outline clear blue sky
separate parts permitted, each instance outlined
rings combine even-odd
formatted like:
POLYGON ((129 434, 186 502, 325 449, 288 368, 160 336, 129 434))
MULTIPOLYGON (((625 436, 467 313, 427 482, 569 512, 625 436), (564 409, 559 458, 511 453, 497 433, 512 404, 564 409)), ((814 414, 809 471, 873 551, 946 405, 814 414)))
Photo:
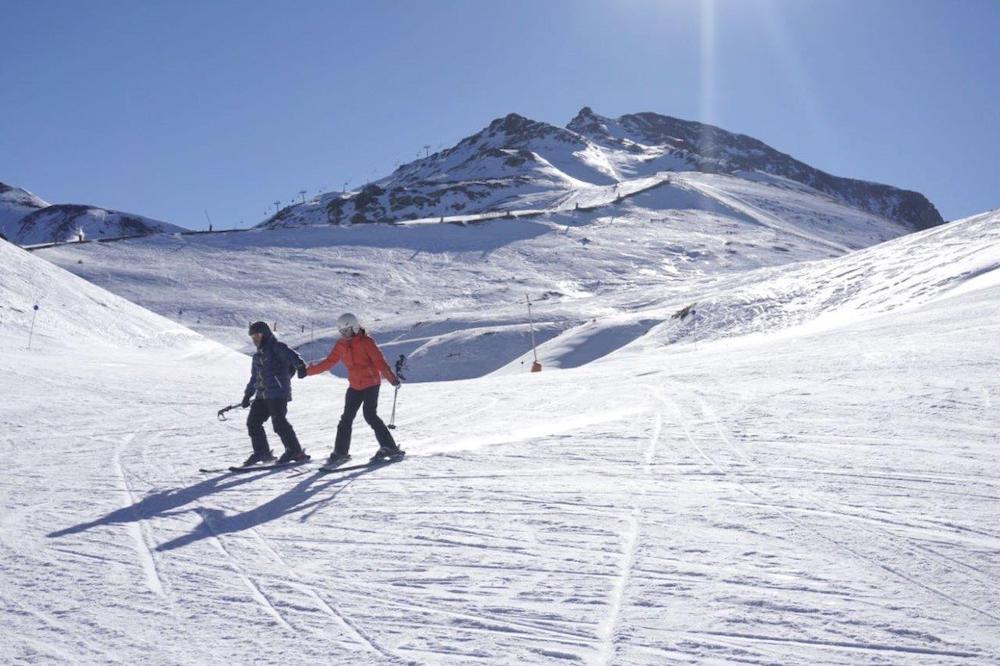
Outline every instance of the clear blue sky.
POLYGON ((705 121, 754 137, 828 172, 922 191, 949 220, 1000 206, 1000 0, 644 0, 412 1, 0 0, 0 181, 27 188, 52 203, 88 203, 138 213, 193 228, 205 228, 205 208, 219 228, 259 222, 272 202, 379 177, 423 152, 423 145, 449 146, 510 111, 563 126, 585 105, 608 117, 645 110, 705 121))

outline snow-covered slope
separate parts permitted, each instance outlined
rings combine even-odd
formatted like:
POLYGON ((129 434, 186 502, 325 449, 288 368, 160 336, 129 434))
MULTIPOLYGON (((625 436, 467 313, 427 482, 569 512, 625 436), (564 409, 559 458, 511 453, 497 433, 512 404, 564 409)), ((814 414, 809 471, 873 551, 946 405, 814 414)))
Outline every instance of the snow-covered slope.
POLYGON ((399 167, 393 174, 353 192, 321 195, 305 203, 290 205, 259 225, 266 228, 306 225, 381 222, 557 207, 578 193, 600 187, 619 185, 622 190, 634 189, 633 181, 651 177, 665 178, 671 172, 721 173, 748 179, 773 176, 862 211, 898 222, 911 230, 927 228, 943 222, 933 205, 922 195, 888 186, 831 176, 779 152, 757 140, 707 125, 649 113, 628 115, 615 120, 603 118, 585 107, 565 129, 512 114, 492 121, 485 129, 459 142, 456 146, 399 167))
MULTIPOLYGON (((775 338, 837 328, 903 308, 912 308, 968 291, 1000 284, 1000 211, 992 211, 896 239, 835 258, 717 276, 689 288, 652 295, 645 289, 638 298, 634 291, 613 302, 614 314, 606 313, 548 337, 539 345, 538 356, 547 367, 575 367, 631 344, 650 349, 671 345, 723 340, 755 335, 775 338)), ((525 351, 499 370, 501 374, 518 373, 533 359, 534 353, 525 351)))
POLYGON ((77 240, 82 230, 85 239, 92 239, 186 231, 184 228, 142 216, 87 205, 69 204, 52 205, 25 190, 0 183, 0 231, 10 242, 26 245, 77 240))
MULTIPOLYGON (((612 282, 612 254, 587 258, 623 220, 606 218, 567 228, 580 260, 514 264, 501 286, 491 256, 506 249, 502 264, 559 234, 537 222, 515 221, 525 239, 512 245, 507 226, 334 229, 341 244, 318 254, 308 230, 275 232, 270 243, 225 247, 246 260, 243 299, 274 302, 260 269, 293 283, 304 263, 344 270, 326 309, 335 315, 346 304, 377 304, 383 314, 420 288, 423 311, 443 314, 421 326, 429 343, 449 330, 448 313, 474 310, 494 327, 510 300, 545 280, 561 290, 535 306, 542 323, 559 328, 546 310, 585 313, 605 328, 562 336, 560 371, 542 347, 543 373, 498 373, 471 380, 404 385, 399 395, 395 435, 409 455, 395 466, 323 476, 311 468, 236 476, 196 472, 243 458, 249 449, 241 419, 217 423, 213 411, 240 396, 249 361, 217 346, 195 354, 182 342, 149 350, 96 344, 122 318, 150 337, 167 323, 136 308, 108 309, 114 298, 92 287, 77 304, 85 324, 26 353, 22 328, 4 334, 0 442, 7 470, 0 488, 0 661, 7 663, 252 663, 603 664, 724 663, 775 664, 910 663, 991 664, 1000 652, 1000 544, 997 352, 1000 328, 994 213, 824 262, 719 276, 676 262, 683 279, 663 280, 642 241, 616 248, 619 282, 612 282), (739 334, 715 314, 755 289, 773 309, 787 309, 798 327, 688 344, 668 338, 654 321, 683 303, 715 303, 697 324, 739 334), (793 277, 827 283, 832 297, 803 301, 786 297, 793 277), (393 256, 379 283, 365 276, 373 258, 393 256), (592 358, 576 341, 615 350, 592 358), (470 232, 438 250, 443 231, 470 232), (433 264, 406 264, 436 251, 433 264), (888 307, 909 294, 908 307, 888 307)), ((329 452, 346 383, 335 377, 297 380, 290 416, 307 450, 320 457, 329 452)), ((33 271, 68 299, 81 281, 2 243, 2 276, 4 312, 19 317, 35 297, 33 271)), ((191 266, 223 256, 201 240, 171 247, 191 266)), ((374 439, 359 419, 352 450, 361 459, 374 450, 374 439)), ((130 244, 163 258, 162 238, 130 244)))
POLYGON ((560 211, 519 218, 459 224, 370 225, 258 231, 225 235, 159 236, 120 243, 64 246, 40 251, 39 255, 131 300, 238 348, 247 345, 246 322, 260 318, 275 323, 313 358, 324 354, 332 342, 332 322, 344 310, 360 312, 392 353, 413 354, 414 380, 466 379, 504 366, 521 355, 529 336, 525 296, 542 301, 536 304, 540 341, 638 303, 668 302, 698 283, 716 283, 751 269, 835 256, 904 234, 905 227, 849 207, 801 186, 771 176, 750 180, 723 175, 688 173, 645 179, 618 200, 614 185, 578 190, 560 211))
POLYGON ((0 241, 0 334, 4 339, 4 346, 26 346, 31 332, 34 348, 77 349, 83 346, 152 348, 189 344, 202 337, 189 330, 142 308, 23 250, 11 243, 0 241))
POLYGON ((1000 285, 1000 211, 992 211, 909 235, 834 259, 753 272, 717 291, 705 291, 694 306, 697 315, 686 322, 673 322, 658 332, 671 340, 714 339, 775 331, 805 324, 814 329, 830 328, 901 308, 909 308, 973 289, 1000 285))

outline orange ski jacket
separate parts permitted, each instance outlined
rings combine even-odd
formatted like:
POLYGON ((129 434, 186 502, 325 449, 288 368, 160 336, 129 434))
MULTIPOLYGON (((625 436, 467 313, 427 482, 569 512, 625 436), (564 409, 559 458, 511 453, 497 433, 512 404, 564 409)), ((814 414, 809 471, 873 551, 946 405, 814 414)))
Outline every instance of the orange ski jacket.
POLYGON ((327 371, 341 361, 347 368, 350 387, 356 390, 363 390, 379 384, 383 375, 394 386, 398 380, 373 339, 366 334, 362 333, 350 339, 342 338, 336 342, 328 356, 321 362, 308 366, 307 375, 316 375, 327 371))

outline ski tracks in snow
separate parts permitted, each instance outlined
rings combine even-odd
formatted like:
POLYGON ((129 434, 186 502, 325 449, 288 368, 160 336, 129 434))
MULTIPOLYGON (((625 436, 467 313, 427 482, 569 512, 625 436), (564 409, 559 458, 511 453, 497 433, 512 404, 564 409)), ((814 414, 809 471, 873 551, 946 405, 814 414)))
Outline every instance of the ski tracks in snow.
MULTIPOLYGON (((336 626, 339 634, 350 638, 349 644, 369 653, 381 663, 408 663, 380 645, 353 620, 339 610, 296 572, 257 527, 250 527, 248 531, 253 541, 272 563, 279 568, 283 575, 268 574, 268 581, 272 586, 279 585, 295 591, 309 599, 314 606, 336 626)), ((223 514, 219 508, 207 509, 203 507, 197 510, 205 526, 211 534, 211 540, 217 551, 222 554, 229 567, 236 573, 249 591, 251 596, 264 611, 274 619, 277 624, 290 633, 300 636, 301 630, 281 611, 279 602, 269 594, 227 544, 223 533, 216 528, 212 514, 223 514)))
POLYGON ((279 610, 275 606, 270 599, 254 581, 251 576, 240 563, 237 558, 232 555, 224 543, 220 535, 213 525, 209 512, 203 509, 197 509, 206 527, 212 534, 212 542, 216 548, 224 557, 230 566, 237 574, 250 592, 252 597, 265 612, 273 618, 283 629, 295 634, 295 629, 279 610))
POLYGON ((653 470, 652 466, 662 434, 663 420, 663 410, 656 410, 653 418, 652 433, 643 458, 643 467, 644 477, 638 497, 631 495, 632 505, 628 520, 629 527, 625 535, 621 564, 614 587, 610 596, 610 605, 605 619, 598 630, 601 640, 597 659, 599 664, 609 664, 614 660, 616 636, 626 598, 626 591, 634 568, 639 545, 643 512, 646 496, 647 481, 653 470))
POLYGON ((160 573, 156 556, 150 546, 151 538, 146 521, 134 507, 140 504, 121 460, 123 450, 135 440, 135 433, 131 433, 122 438, 114 450, 112 465, 121 483, 123 491, 123 508, 127 509, 132 508, 136 520, 128 523, 127 528, 133 543, 140 564, 144 572, 147 586, 153 593, 163 598, 167 598, 166 587, 160 573))
POLYGON ((346 616, 329 603, 292 568, 279 553, 276 548, 269 543, 257 528, 250 528, 251 533, 264 550, 286 571, 290 574, 294 581, 285 581, 286 584, 313 599, 317 606, 345 633, 353 637, 356 643, 364 647, 367 651, 384 658, 397 662, 403 662, 398 657, 380 646, 365 632, 346 616))
MULTIPOLYGON (((903 548, 910 557, 921 557, 910 549, 922 551, 924 558, 934 564, 940 564, 952 571, 975 579, 976 584, 996 587, 998 581, 974 566, 938 552, 913 540, 895 533, 886 528, 874 529, 862 523, 869 517, 845 511, 848 507, 839 504, 834 506, 829 502, 818 501, 811 497, 810 502, 816 507, 812 511, 821 511, 843 520, 852 520, 851 529, 859 529, 864 531, 874 539, 889 540, 895 545, 905 540, 903 548)), ((720 420, 705 400, 699 396, 693 395, 702 408, 703 413, 712 423, 722 442, 744 460, 746 464, 766 477, 770 476, 768 471, 746 456, 725 432, 720 420)), ((1000 616, 959 600, 935 587, 925 584, 880 563, 881 568, 887 568, 898 576, 927 590, 954 604, 972 611, 993 621, 1000 623, 1000 616)), ((780 506, 773 503, 765 503, 768 508, 785 511, 811 511, 805 507, 790 507, 780 506)), ((851 553, 852 549, 826 536, 851 553)), ((926 565, 913 570, 927 570, 926 565)), ((861 554, 866 561, 872 559, 861 554)))
MULTIPOLYGON (((122 461, 125 450, 136 450, 143 462, 147 462, 146 451, 150 443, 160 438, 157 430, 138 430, 127 434, 118 441, 112 457, 112 466, 119 481, 124 509, 132 509, 135 519, 126 525, 140 565, 144 571, 146 585, 156 595, 168 601, 173 609, 174 601, 164 571, 165 563, 160 560, 166 556, 156 553, 150 520, 135 508, 141 505, 140 493, 136 491, 131 480, 134 475, 122 461), (142 437, 143 432, 151 433, 151 437, 142 437)), ((379 663, 406 663, 401 659, 380 645, 353 621, 337 609, 298 575, 256 527, 249 530, 253 540, 272 563, 289 577, 269 576, 269 582, 284 586, 304 596, 337 627, 337 634, 349 637, 349 644, 369 653, 379 663)), ((216 527, 213 514, 222 514, 220 509, 198 506, 194 510, 209 533, 208 540, 247 589, 250 597, 281 629, 295 636, 300 633, 293 620, 283 613, 277 599, 256 581, 255 567, 248 568, 226 542, 226 536, 216 527)))
MULTIPOLYGON (((935 585, 929 584, 874 555, 863 552, 858 548, 793 515, 793 511, 806 511, 804 507, 790 507, 772 501, 745 483, 731 466, 719 461, 698 444, 691 430, 691 419, 684 416, 684 411, 675 400, 659 393, 665 405, 671 409, 687 443, 717 473, 733 482, 736 489, 755 498, 755 505, 773 512, 797 527, 816 536, 861 561, 950 604, 996 623, 1000 623, 1000 617, 950 594, 935 585)), ((911 646, 897 646, 817 640, 790 641, 780 637, 721 632, 694 632, 709 635, 762 640, 773 644, 796 643, 821 646, 943 656, 971 657, 982 656, 979 652, 927 648, 911 646)), ((718 441, 738 458, 741 466, 753 469, 758 476, 766 479, 770 477, 767 468, 757 463, 739 448, 726 433, 719 418, 704 399, 674 384, 672 388, 678 395, 690 393, 699 404, 705 417, 716 432, 718 441)), ((979 569, 938 553, 908 539, 904 547, 906 556, 916 557, 915 549, 925 553, 923 567, 913 567, 915 571, 926 570, 927 559, 942 563, 949 561, 983 574, 979 569)), ((862 529, 870 536, 884 541, 888 536, 896 547, 901 537, 886 530, 875 531, 853 519, 849 530, 862 529)), ((859 518, 811 498, 815 512, 821 511, 842 520, 859 518)), ((995 583, 991 576, 989 580, 976 580, 980 584, 995 583)))

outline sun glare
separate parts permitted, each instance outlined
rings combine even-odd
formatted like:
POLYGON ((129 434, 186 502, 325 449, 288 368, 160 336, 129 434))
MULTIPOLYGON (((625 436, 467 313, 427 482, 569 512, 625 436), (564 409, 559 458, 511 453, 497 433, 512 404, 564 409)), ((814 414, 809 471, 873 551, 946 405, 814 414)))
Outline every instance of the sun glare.
MULTIPOLYGON (((701 0, 700 5, 700 118, 704 123, 716 123, 716 100, 715 17, 715 0, 701 0)), ((702 150, 710 149, 714 143, 711 131, 706 128, 701 138, 702 150)))

